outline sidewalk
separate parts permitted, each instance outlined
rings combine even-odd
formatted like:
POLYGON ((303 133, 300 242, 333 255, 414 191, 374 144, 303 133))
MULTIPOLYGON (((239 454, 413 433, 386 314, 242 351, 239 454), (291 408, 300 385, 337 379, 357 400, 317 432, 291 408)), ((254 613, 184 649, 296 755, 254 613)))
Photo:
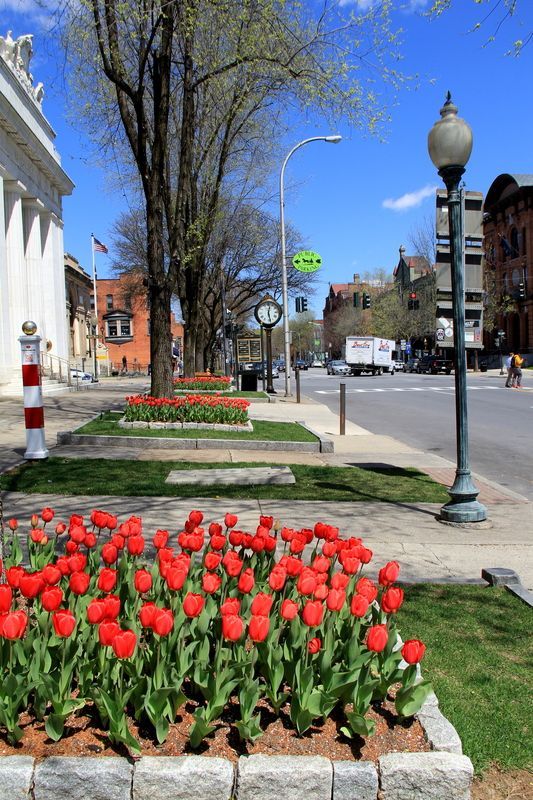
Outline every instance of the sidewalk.
MULTIPOLYGON (((528 589, 533 589, 533 505, 524 498, 476 475, 481 501, 487 505, 492 527, 488 529, 459 529, 443 525, 434 518, 440 507, 430 504, 401 504, 312 501, 269 501, 209 499, 181 499, 106 496, 69 498, 59 495, 26 495, 3 492, 4 514, 23 520, 46 505, 51 505, 62 519, 74 512, 87 513, 97 506, 121 515, 138 514, 144 518, 145 532, 149 537, 160 526, 179 531, 192 507, 203 510, 207 520, 218 519, 227 511, 237 512, 242 528, 256 526, 260 513, 271 514, 289 526, 308 527, 320 520, 339 526, 343 535, 361 536, 375 554, 376 569, 387 560, 396 559, 402 564, 402 578, 406 580, 477 581, 483 567, 499 566, 515 569, 528 589)), ((421 452, 387 436, 379 436, 347 421, 345 436, 340 437, 338 416, 322 404, 305 397, 299 406, 294 399, 279 396, 276 403, 250 405, 250 417, 275 421, 304 421, 310 428, 334 440, 335 454, 298 454, 235 450, 213 450, 179 451, 179 459, 225 463, 237 461, 314 464, 318 466, 337 465, 382 465, 419 468, 441 482, 451 485, 456 465, 435 455, 421 452)), ((112 453, 88 448, 55 448, 56 433, 61 430, 70 430, 101 411, 122 403, 125 395, 143 390, 147 379, 121 380, 89 391, 45 398, 46 441, 51 454, 73 458, 96 457, 176 460, 173 451, 147 450, 139 452, 114 448, 112 453)), ((25 436, 21 401, 0 401, 0 471, 23 461, 25 436)))

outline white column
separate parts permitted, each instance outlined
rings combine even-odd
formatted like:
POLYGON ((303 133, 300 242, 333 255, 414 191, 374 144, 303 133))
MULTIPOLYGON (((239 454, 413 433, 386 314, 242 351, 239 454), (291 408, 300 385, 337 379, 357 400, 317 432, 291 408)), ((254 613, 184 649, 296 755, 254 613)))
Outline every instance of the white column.
POLYGON ((51 263, 49 264, 53 277, 53 284, 55 288, 54 299, 54 313, 56 321, 56 340, 53 352, 65 360, 69 359, 69 327, 67 323, 66 306, 66 293, 63 236, 63 221, 53 213, 51 219, 51 228, 52 238, 51 242, 53 246, 51 263))
POLYGON ((23 198, 22 205, 23 224, 25 247, 26 282, 28 293, 28 318, 36 322, 38 332, 43 342, 43 351, 46 353, 47 328, 43 294, 44 289, 42 255, 40 213, 44 208, 43 203, 34 198, 23 198))
POLYGON ((26 189, 19 181, 4 181, 5 248, 6 256, 7 290, 10 310, 9 331, 10 348, 11 356, 8 366, 14 377, 20 373, 19 356, 15 357, 18 339, 21 333, 21 327, 23 322, 28 319, 28 304, 25 277, 24 243, 22 211, 22 193, 26 189))
POLYGON ((46 338, 52 342, 51 355, 59 355, 57 346, 58 340, 58 315, 64 316, 64 306, 61 310, 56 304, 56 283, 54 273, 54 228, 52 220, 53 214, 43 210, 40 215, 40 230, 42 257, 43 306, 46 318, 46 338))
POLYGON ((11 339, 9 285, 7 267, 4 204, 4 180, 0 173, 0 383, 11 377, 8 369, 8 365, 15 361, 14 351, 16 346, 11 339))

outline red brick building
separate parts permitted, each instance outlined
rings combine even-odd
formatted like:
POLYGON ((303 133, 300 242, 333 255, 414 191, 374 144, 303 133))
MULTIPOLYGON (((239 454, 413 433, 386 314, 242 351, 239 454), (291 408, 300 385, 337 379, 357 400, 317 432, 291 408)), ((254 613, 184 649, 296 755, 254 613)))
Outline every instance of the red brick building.
MULTIPOLYGON (((125 276, 115 279, 97 279, 97 307, 99 340, 108 348, 111 369, 123 370, 125 357, 127 370, 146 372, 150 361, 150 316, 146 289, 143 286, 142 276, 136 277, 125 276)), ((179 358, 183 359, 183 326, 172 313, 171 318, 172 334, 175 348, 179 358)))
POLYGON ((501 174, 493 182, 487 193, 484 205, 483 231, 486 260, 487 282, 499 302, 504 297, 509 298, 512 308, 499 316, 497 324, 506 334, 505 348, 510 351, 533 354, 533 174, 501 174))

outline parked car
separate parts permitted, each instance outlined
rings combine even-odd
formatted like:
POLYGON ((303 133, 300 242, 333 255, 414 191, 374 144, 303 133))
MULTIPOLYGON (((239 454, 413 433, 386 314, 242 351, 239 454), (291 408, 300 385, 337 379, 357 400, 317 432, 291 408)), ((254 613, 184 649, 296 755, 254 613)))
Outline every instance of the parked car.
POLYGON ((307 364, 309 363, 302 359, 297 359, 295 363, 295 367, 302 370, 308 370, 309 365, 307 364))
POLYGON ((421 358, 417 366, 417 372, 420 374, 425 373, 436 374, 443 372, 449 375, 453 368, 453 363, 452 361, 436 355, 428 355, 421 358))
POLYGON ((280 373, 285 371, 285 362, 282 358, 277 360, 273 361, 273 365, 275 365, 280 373))
POLYGON ((324 367, 324 363, 320 360, 319 359, 315 359, 311 364, 311 367, 318 367, 322 368, 324 367))
POLYGON ((327 375, 351 375, 351 369, 345 361, 339 360, 333 360, 329 362, 327 369, 327 375))
POLYGON ((417 371, 418 364, 420 359, 418 357, 408 358, 408 361, 404 364, 403 368, 404 372, 408 372, 412 373, 417 371))
POLYGON ((404 371, 404 362, 401 360, 396 360, 393 362, 395 371, 404 371))
POLYGON ((96 382, 94 376, 90 373, 85 372, 71 367, 70 372, 71 379, 73 383, 79 382, 88 383, 96 382))

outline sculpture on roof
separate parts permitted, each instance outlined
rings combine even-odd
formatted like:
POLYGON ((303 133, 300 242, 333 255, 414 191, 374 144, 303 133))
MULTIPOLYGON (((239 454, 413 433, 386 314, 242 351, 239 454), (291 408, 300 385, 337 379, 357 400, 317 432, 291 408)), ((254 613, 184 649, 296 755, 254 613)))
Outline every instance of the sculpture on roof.
POLYGON ((33 77, 29 70, 30 63, 33 53, 32 41, 33 39, 33 34, 26 34, 19 36, 15 41, 12 37, 12 32, 10 29, 4 37, 0 35, 0 55, 16 75, 22 85, 35 102, 40 106, 44 95, 43 83, 39 83, 35 88, 33 85, 33 77))

